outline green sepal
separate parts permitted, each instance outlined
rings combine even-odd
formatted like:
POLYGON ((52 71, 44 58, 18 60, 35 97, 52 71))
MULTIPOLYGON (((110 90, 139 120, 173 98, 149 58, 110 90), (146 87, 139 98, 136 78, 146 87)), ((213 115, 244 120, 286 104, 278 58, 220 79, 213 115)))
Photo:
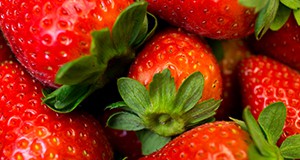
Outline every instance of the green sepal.
POLYGON ((286 117, 286 109, 285 105, 281 102, 276 102, 278 103, 273 103, 271 104, 263 110, 259 116, 258 121, 268 142, 271 144, 276 145, 277 142, 283 132, 282 130, 284 126, 286 117))
POLYGON ((247 7, 251 8, 255 8, 255 12, 258 12, 262 9, 267 5, 269 0, 238 0, 239 3, 247 7))
POLYGON ((279 7, 275 17, 272 23, 271 24, 270 29, 273 31, 278 31, 287 21, 291 13, 291 9, 283 5, 279 5, 279 7))
POLYGON ((280 0, 269 0, 267 5, 260 11, 256 20, 255 29, 255 35, 257 39, 261 39, 262 36, 267 32, 276 16, 277 11, 279 7, 280 2, 278 1, 280 0))
POLYGON ((148 2, 134 2, 120 14, 115 23, 111 32, 107 27, 101 30, 91 32, 92 38, 90 51, 90 55, 83 56, 73 61, 67 63, 60 67, 55 79, 56 83, 61 85, 61 87, 57 89, 50 94, 46 94, 42 101, 56 112, 70 112, 76 108, 82 101, 94 91, 103 87, 112 79, 119 77, 125 73, 127 67, 133 60, 135 56, 135 50, 147 39, 153 34, 157 26, 157 21, 155 17, 147 12, 148 2), (61 102, 62 99, 66 100, 65 102, 61 102), (147 23, 151 21, 151 26, 147 23))
MULTIPOLYGON (((176 93, 176 88, 175 84, 174 79, 169 71, 170 70, 164 70, 159 74, 155 74, 152 81, 149 86, 149 94, 151 101, 151 109, 153 112, 157 111, 164 112, 168 112, 173 109, 174 104, 173 104, 175 99, 176 93), (163 87, 160 86, 165 86, 163 87)), ((150 110, 150 108, 147 109, 150 110)))
POLYGON ((296 21, 299 27, 300 25, 300 9, 296 9, 298 10, 293 10, 293 13, 296 21))
MULTIPOLYGON (((121 112, 137 115, 145 128, 141 130, 148 130, 152 132, 157 136, 168 138, 179 135, 180 134, 192 127, 206 122, 210 122, 215 120, 213 116, 216 114, 216 111, 222 101, 212 99, 201 102, 199 102, 201 97, 204 84, 204 77, 200 72, 196 72, 187 77, 176 91, 176 85, 169 69, 166 69, 161 72, 154 75, 153 79, 149 86, 148 90, 138 81, 127 77, 119 78, 117 82, 119 92, 124 102, 125 103, 118 102, 107 108, 127 108, 121 112)), ((125 125, 121 123, 130 123, 129 120, 122 119, 120 126, 125 125)), ((126 130, 126 126, 121 128, 126 130)), ((107 121, 113 120, 111 118, 107 121)), ((112 122, 108 122, 109 125, 112 122)), ((115 126, 119 124, 114 124, 115 126)), ((118 123, 118 121, 114 122, 118 123)))
POLYGON ((156 133, 149 130, 143 130, 136 132, 136 133, 141 143, 142 147, 142 154, 144 155, 148 155, 158 150, 167 144, 171 139, 171 137, 167 137, 161 136, 157 134, 156 133))
POLYGON ((44 98, 42 99, 43 103, 47 104, 49 108, 59 113, 65 113, 73 111, 81 102, 91 94, 94 92, 94 87, 90 85, 86 84, 87 85, 64 85, 59 88, 59 90, 54 90, 52 93, 48 92, 53 90, 46 90, 48 89, 43 90, 44 98))
POLYGON ((283 157, 290 159, 299 159, 300 157, 300 134, 295 135, 291 136, 290 136, 286 138, 283 142, 280 147, 281 155, 282 153, 283 157))
POLYGON ((149 93, 145 87, 139 82, 133 79, 126 77, 121 77, 123 78, 119 78, 117 82, 118 88, 118 90, 122 98, 127 105, 127 106, 133 110, 133 112, 137 113, 137 115, 142 116, 143 116, 146 109, 151 107, 150 96, 149 98, 149 93))
POLYGON ((300 8, 300 0, 280 0, 280 2, 286 6, 291 9, 296 10, 300 8))
POLYGON ((122 112, 113 113, 115 114, 111 115, 107 121, 107 126, 108 126, 114 129, 123 130, 134 131, 138 131, 144 129, 145 127, 143 124, 142 118, 141 120, 139 116, 138 116, 133 113, 121 111, 122 112))
POLYGON ((244 119, 248 129, 248 131, 250 134, 253 140, 255 145, 259 151, 262 156, 267 157, 273 157, 274 155, 274 153, 272 149, 273 148, 271 144, 267 141, 263 132, 256 120, 251 113, 248 107, 244 109, 243 115, 243 119, 244 119))

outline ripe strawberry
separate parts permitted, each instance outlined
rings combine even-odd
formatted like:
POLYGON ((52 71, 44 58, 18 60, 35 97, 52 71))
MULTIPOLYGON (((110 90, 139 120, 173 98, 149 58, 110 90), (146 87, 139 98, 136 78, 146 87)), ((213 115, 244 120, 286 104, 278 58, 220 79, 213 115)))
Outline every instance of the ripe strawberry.
POLYGON ((147 42, 143 48, 138 54, 129 71, 128 77, 138 80, 144 85, 148 87, 154 75, 155 74, 167 68, 171 71, 171 75, 174 77, 177 88, 181 85, 184 80, 191 74, 196 71, 200 71, 203 75, 205 79, 203 92, 201 101, 213 98, 217 100, 221 98, 222 88, 222 80, 219 66, 210 48, 204 40, 192 34, 190 34, 180 29, 171 28, 167 28, 159 32, 154 35, 149 42, 147 42))
POLYGON ((287 117, 283 131, 284 132, 281 136, 281 141, 292 135, 300 133, 299 121, 300 115, 296 113, 300 111, 299 104, 300 94, 299 96, 300 88, 300 74, 296 71, 285 65, 268 57, 259 55, 261 56, 253 56, 242 60, 238 70, 239 70, 239 78, 241 86, 241 90, 243 103, 244 106, 249 106, 251 111, 256 119, 264 108, 268 105, 273 102, 282 101, 286 105, 287 109, 287 117))
POLYGON ((111 29, 117 17, 123 9, 130 5, 134 1, 130 0, 108 1, 103 0, 99 1, 94 0, 90 1, 83 0, 75 2, 71 1, 58 1, 56 2, 45 0, 35 2, 31 1, 26 2, 22 1, 16 1, 14 2, 7 0, 1 2, 0 10, 1 16, 0 21, 1 27, 19 61, 29 70, 31 74, 42 82, 51 86, 57 86, 54 82, 55 76, 60 66, 79 57, 90 53, 91 38, 91 31, 101 29, 107 27, 111 29))
POLYGON ((172 24, 176 26, 181 27, 193 33, 203 36, 216 39, 227 39, 244 37, 254 32, 254 27, 256 15, 253 9, 247 8, 238 3, 238 0, 221 0, 223 1, 207 0, 190 1, 174 0, 172 1, 168 0, 147 0, 149 3, 148 11, 172 24))
POLYGON ((221 120, 227 120, 231 117, 240 118, 243 109, 241 101, 240 89, 238 85, 237 68, 238 63, 243 59, 247 57, 251 54, 249 49, 246 45, 242 39, 234 39, 232 40, 212 41, 212 43, 209 43, 213 49, 214 54, 218 57, 222 78, 223 85, 222 94, 222 102, 220 106, 217 111, 216 119, 221 120))
POLYGON ((44 102, 54 110, 61 112, 70 112, 88 96, 97 89, 101 88, 111 80, 125 73, 125 69, 134 58, 136 49, 150 36, 156 25, 148 25, 148 19, 152 19, 155 24, 155 18, 147 14, 147 2, 135 2, 132 0, 99 0, 93 0, 67 1, 69 0, 55 1, 44 0, 38 1, 17 1, 3 0, 0 5, 0 27, 8 41, 13 51, 17 58, 33 76, 48 86, 58 88, 50 94, 46 95, 44 102))
POLYGON ((252 141, 246 131, 242 130, 240 126, 233 122, 219 121, 207 123, 192 129, 175 138, 160 150, 150 155, 144 157, 139 160, 157 160, 168 159, 172 160, 179 159, 196 160, 229 159, 239 159, 244 160, 248 159, 247 152, 249 145, 252 141))
POLYGON ((0 63, 0 107, 0 159, 78 159, 105 160, 112 159, 113 154, 109 144, 99 123, 89 114, 75 111, 68 114, 60 114, 50 110, 47 106, 42 104, 41 100, 42 94, 42 85, 37 81, 33 79, 17 61, 13 60, 6 60, 0 63))
POLYGON ((300 149, 300 145, 295 142, 300 140, 300 135, 292 136, 279 147, 276 146, 276 141, 282 132, 286 112, 285 107, 282 103, 275 103, 266 108, 260 116, 258 124, 247 107, 244 111, 243 116, 245 121, 235 120, 235 122, 231 121, 218 121, 207 123, 192 129, 175 138, 161 149, 140 159, 141 160, 163 160, 167 159, 172 160, 182 159, 195 160, 217 160, 215 159, 231 160, 240 159, 238 160, 259 159, 291 159, 300 158, 299 149, 300 149))
POLYGON ((251 47, 252 51, 256 53, 260 53, 271 57, 294 68, 295 69, 300 70, 300 55, 297 53, 300 53, 300 25, 298 25, 293 15, 294 14, 291 14, 287 22, 278 31, 274 31, 270 30, 266 32, 264 36, 259 40, 256 40, 254 36, 249 37, 248 42, 251 47))

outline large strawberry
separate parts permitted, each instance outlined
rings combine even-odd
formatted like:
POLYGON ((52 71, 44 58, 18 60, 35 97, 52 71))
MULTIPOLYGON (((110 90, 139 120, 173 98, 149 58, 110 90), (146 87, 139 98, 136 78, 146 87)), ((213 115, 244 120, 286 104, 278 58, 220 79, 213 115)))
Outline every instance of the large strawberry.
POLYGON ((264 56, 253 56, 243 60, 239 67, 239 78, 241 86, 242 99, 244 106, 249 106, 251 111, 256 119, 261 111, 269 104, 273 102, 282 101, 286 105, 287 109, 287 117, 281 138, 283 140, 292 135, 300 133, 299 120, 300 116, 298 113, 300 110, 299 104, 300 96, 299 94, 300 90, 300 74, 296 71, 285 65, 268 57, 264 56))
POLYGON ((217 39, 224 39, 244 37, 254 32, 254 28, 256 15, 253 9, 245 7, 238 3, 238 0, 199 0, 195 1, 169 0, 147 0, 149 3, 148 11, 172 24, 176 26, 181 27, 191 32, 207 37, 217 39))
POLYGON ((76 106, 92 92, 96 89, 101 88, 108 81, 122 74, 127 65, 135 57, 135 50, 149 35, 146 11, 147 3, 143 2, 135 2, 132 0, 91 0, 72 1, 68 0, 56 1, 43 0, 39 1, 15 1, 3 0, 0 6, 0 26, 12 49, 17 58, 33 76, 45 84, 54 87, 63 86, 53 94, 47 96, 45 102, 54 109, 63 112, 71 111, 76 106))
MULTIPOLYGON (((0 125, 0 159, 6 160, 9 159, 70 159, 77 160, 75 159, 105 160, 112 159, 113 155, 111 148, 98 121, 93 118, 90 114, 83 112, 76 112, 65 114, 60 114, 53 111, 46 106, 42 104, 42 85, 37 81, 33 79, 17 61, 11 59, 2 61, 0 65, 0 125)), ((12 54, 7 52, 6 54, 12 54)))
POLYGON ((167 27, 154 35, 149 42, 146 43, 130 67, 128 77, 132 78, 137 80, 147 87, 148 87, 154 75, 167 68, 171 71, 171 74, 174 78, 177 87, 177 89, 188 76, 196 71, 200 71, 203 75, 205 80, 203 93, 201 99, 203 101, 212 98, 216 99, 216 100, 221 98, 222 90, 222 80, 219 65, 215 57, 212 53, 211 49, 205 41, 205 40, 187 32, 179 28, 173 28, 167 27))
POLYGON ((175 138, 161 149, 140 159, 141 160, 166 160, 164 159, 173 160, 181 159, 190 160, 215 160, 219 159, 226 160, 252 160, 257 159, 261 160, 270 159, 287 159, 300 158, 299 149, 300 149, 300 145, 295 142, 300 140, 300 135, 295 136, 288 139, 279 147, 276 146, 276 141, 282 132, 282 129, 286 112, 285 107, 282 103, 275 103, 261 114, 259 123, 258 124, 247 108, 244 112, 245 123, 236 119, 237 123, 230 121, 218 121, 207 123, 192 129, 175 138))
POLYGON ((249 37, 248 42, 253 52, 263 54, 269 56, 294 68, 298 70, 300 70, 300 54, 299 56, 300 50, 300 25, 296 21, 293 14, 291 14, 289 18, 285 24, 278 30, 274 31, 270 30, 267 31, 261 39, 257 40, 256 40, 254 36, 249 37))

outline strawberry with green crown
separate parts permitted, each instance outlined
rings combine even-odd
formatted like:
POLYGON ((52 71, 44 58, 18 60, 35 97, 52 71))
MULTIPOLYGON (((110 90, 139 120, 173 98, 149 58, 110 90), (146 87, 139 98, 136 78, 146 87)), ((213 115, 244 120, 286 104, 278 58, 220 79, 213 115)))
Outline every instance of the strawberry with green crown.
POLYGON ((260 114, 258 122, 255 120, 248 107, 244 110, 243 115, 244 121, 234 119, 234 121, 217 121, 204 124, 196 127, 176 137, 161 149, 147 156, 140 158, 140 160, 166 160, 164 159, 173 160, 181 159, 190 160, 215 160, 219 159, 226 160, 275 160, 293 159, 300 158, 299 148, 300 149, 299 141, 300 139, 300 134, 287 138, 278 148, 276 143, 282 132, 282 128, 284 124, 286 113, 286 109, 283 103, 274 103, 269 106, 260 114))
POLYGON ((110 80, 123 74, 126 67, 134 58, 135 51, 152 32, 155 27, 155 18, 147 13, 147 2, 135 2, 132 0, 108 0, 93 1, 81 0, 76 2, 67 0, 57 1, 50 1, 46 0, 38 1, 12 1, 6 0, 1 2, 0 9, 0 23, 1 29, 17 58, 30 74, 47 86, 58 88, 51 94, 47 93, 43 101, 53 109, 59 112, 70 112, 89 95, 97 89, 101 88, 110 80), (148 19, 153 20, 153 25, 148 27, 148 19))
POLYGON ((260 55, 256 56, 252 56, 241 61, 238 70, 242 98, 244 106, 250 106, 250 110, 253 114, 256 119, 263 109, 271 103, 279 101, 283 102, 287 108, 287 116, 285 124, 281 138, 279 143, 288 137, 292 135, 300 133, 299 120, 299 114, 297 114, 300 110, 299 106, 300 76, 299 72, 275 60, 265 56, 260 55))

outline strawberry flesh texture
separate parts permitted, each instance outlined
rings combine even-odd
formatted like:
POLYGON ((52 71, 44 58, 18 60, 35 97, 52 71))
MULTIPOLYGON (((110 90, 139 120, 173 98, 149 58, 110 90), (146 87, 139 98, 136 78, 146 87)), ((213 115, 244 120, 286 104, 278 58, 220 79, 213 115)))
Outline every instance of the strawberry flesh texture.
POLYGON ((175 138, 160 150, 142 158, 139 160, 150 160, 181 159, 191 159, 195 160, 212 159, 237 159, 244 160, 248 159, 247 153, 249 144, 251 141, 248 133, 241 129, 238 125, 233 122, 219 121, 211 123, 207 123, 192 129, 175 138))
POLYGON ((41 1, 14 1, 13 5, 11 1, 4 0, 0 6, 0 14, 2 15, 0 18, 0 25, 11 46, 13 51, 20 62, 29 70, 32 75, 45 84, 53 87, 57 87, 60 85, 54 83, 55 76, 60 66, 79 57, 90 53, 91 31, 101 29, 107 27, 111 29, 117 17, 123 9, 130 5, 134 1, 130 0, 109 1, 105 0, 98 1, 94 0, 90 1, 82 0, 74 2, 75 1, 49 1, 45 0, 41 1))
POLYGON ((253 116, 257 119, 262 110, 266 107, 273 102, 281 101, 286 105, 287 109, 287 117, 283 131, 279 143, 280 143, 289 136, 300 133, 300 128, 299 126, 300 118, 298 113, 300 109, 299 104, 300 95, 298 94, 300 91, 300 76, 298 72, 283 64, 268 57, 262 56, 253 56, 242 61, 239 67, 239 79, 241 84, 243 105, 245 106, 249 105, 253 116))
POLYGON ((152 80, 154 74, 158 73, 167 68, 171 71, 171 74, 174 78, 177 89, 187 77, 194 72, 199 71, 203 74, 205 80, 204 84, 204 88, 201 100, 206 100, 212 98, 217 99, 221 99, 222 86, 222 82, 220 70, 216 60, 214 56, 211 51, 210 47, 206 44, 204 40, 192 34, 189 34, 181 29, 167 28, 154 36, 150 42, 146 43, 150 45, 145 45, 141 52, 139 52, 135 60, 131 66, 129 72, 128 76, 139 81, 147 87, 152 80))
POLYGON ((237 0, 223 0, 219 1, 213 0, 205 0, 191 1, 175 0, 171 1, 167 0, 147 0, 149 3, 148 11, 168 22, 176 26, 181 27, 193 33, 210 38, 217 39, 223 39, 240 38, 249 35, 254 32, 254 25, 256 16, 254 13, 253 9, 246 8, 239 4, 237 0))
POLYGON ((1 95, 0 106, 0 159, 45 159, 49 158, 60 159, 64 158, 71 159, 112 159, 113 154, 109 144, 100 125, 90 114, 86 113, 73 112, 69 114, 59 114, 51 110, 41 102, 42 95, 41 90, 43 86, 31 77, 20 64, 15 61, 3 61, 0 67, 1 74, 0 75, 1 83, 0 97, 1 95))

